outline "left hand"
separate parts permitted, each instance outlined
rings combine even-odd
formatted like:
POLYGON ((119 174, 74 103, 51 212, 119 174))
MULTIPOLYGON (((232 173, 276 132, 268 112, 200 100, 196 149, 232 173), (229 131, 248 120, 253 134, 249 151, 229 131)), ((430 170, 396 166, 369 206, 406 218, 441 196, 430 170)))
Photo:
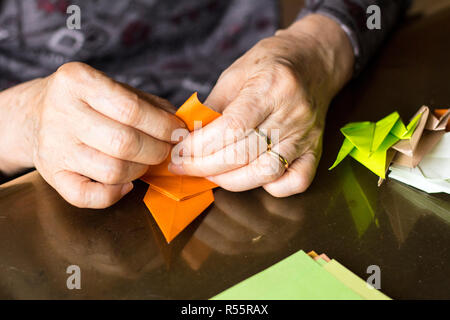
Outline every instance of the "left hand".
POLYGON ((273 196, 284 197, 303 192, 308 188, 314 178, 322 150, 322 138, 328 105, 333 97, 351 77, 353 62, 353 53, 347 36, 335 22, 323 16, 312 15, 301 20, 286 30, 279 31, 275 36, 262 40, 224 72, 205 103, 224 115, 217 120, 186 138, 176 149, 182 150, 182 157, 172 155, 172 164, 168 167, 173 173, 206 177, 213 182, 230 191, 244 191, 262 186, 273 196), (290 165, 287 171, 278 157, 266 152, 267 144, 255 151, 250 149, 261 144, 262 137, 254 132, 256 128, 268 135, 274 143, 272 150, 284 157, 290 165), (193 152, 200 149, 201 153, 193 152))

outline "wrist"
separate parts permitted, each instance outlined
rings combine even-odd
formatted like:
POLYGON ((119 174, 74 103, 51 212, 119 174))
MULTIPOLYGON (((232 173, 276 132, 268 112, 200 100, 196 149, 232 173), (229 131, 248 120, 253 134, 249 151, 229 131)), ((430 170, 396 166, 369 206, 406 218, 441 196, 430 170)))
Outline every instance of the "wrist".
POLYGON ((33 132, 34 123, 33 102, 37 100, 40 93, 39 86, 40 78, 32 81, 24 83, 6 90, 0 93, 0 171, 7 175, 13 175, 19 172, 34 167, 32 154, 33 132))
POLYGON ((308 73, 310 77, 310 81, 318 86, 317 89, 321 95, 326 94, 329 103, 332 99, 352 77, 355 57, 350 40, 345 32, 338 23, 328 17, 317 14, 311 14, 291 25, 288 29, 278 32, 276 36, 288 36, 293 38, 298 45, 293 47, 293 54, 307 59, 306 63, 309 67, 308 73))

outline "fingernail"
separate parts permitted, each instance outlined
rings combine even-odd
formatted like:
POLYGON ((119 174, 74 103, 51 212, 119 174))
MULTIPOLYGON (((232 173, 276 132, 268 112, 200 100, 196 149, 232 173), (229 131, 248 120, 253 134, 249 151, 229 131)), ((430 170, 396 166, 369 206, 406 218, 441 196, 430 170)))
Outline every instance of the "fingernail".
POLYGON ((132 182, 128 183, 122 186, 121 193, 122 197, 123 196, 127 194, 132 190, 134 186, 132 182))
POLYGON ((179 175, 185 175, 185 173, 184 169, 182 165, 176 165, 172 163, 170 163, 168 167, 168 170, 174 174, 179 175))

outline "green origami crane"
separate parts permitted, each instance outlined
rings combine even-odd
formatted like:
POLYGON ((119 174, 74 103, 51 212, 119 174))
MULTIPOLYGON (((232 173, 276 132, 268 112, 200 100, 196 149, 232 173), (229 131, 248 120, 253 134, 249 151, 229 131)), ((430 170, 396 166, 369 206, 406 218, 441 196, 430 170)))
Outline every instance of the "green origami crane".
POLYGON ((411 121, 407 127, 403 124, 397 111, 375 123, 371 122, 365 122, 349 123, 340 130, 346 138, 333 165, 329 170, 335 168, 348 154, 380 177, 385 179, 385 175, 387 166, 387 151, 400 140, 410 139, 414 132, 417 126, 422 114, 420 114, 411 121))

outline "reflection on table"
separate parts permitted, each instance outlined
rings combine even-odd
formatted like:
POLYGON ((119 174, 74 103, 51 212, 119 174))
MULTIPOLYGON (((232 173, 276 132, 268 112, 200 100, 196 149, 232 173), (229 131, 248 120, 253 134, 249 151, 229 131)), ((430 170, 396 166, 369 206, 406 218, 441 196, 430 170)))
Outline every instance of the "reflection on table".
POLYGON ((168 246, 142 200, 148 187, 144 182, 136 182, 134 191, 113 207, 101 211, 77 209, 67 204, 35 171, 0 187, 0 298, 39 298, 76 299, 80 298, 191 299, 207 299, 299 250, 325 252, 364 279, 368 277, 366 270, 369 265, 378 265, 381 270, 381 291, 393 298, 450 298, 450 195, 429 195, 392 180, 378 188, 376 176, 354 161, 347 159, 333 173, 326 170, 332 163, 342 142, 338 129, 348 122, 379 119, 397 109, 405 120, 423 104, 442 107, 450 105, 448 85, 450 41, 445 41, 450 20, 450 7, 444 7, 425 16, 414 16, 390 39, 385 49, 366 72, 339 95, 330 109, 325 136, 324 154, 315 180, 311 188, 303 194, 284 199, 275 199, 261 190, 239 193, 216 190, 214 203, 168 246), (66 268, 71 265, 81 266, 82 290, 68 290, 66 268))

